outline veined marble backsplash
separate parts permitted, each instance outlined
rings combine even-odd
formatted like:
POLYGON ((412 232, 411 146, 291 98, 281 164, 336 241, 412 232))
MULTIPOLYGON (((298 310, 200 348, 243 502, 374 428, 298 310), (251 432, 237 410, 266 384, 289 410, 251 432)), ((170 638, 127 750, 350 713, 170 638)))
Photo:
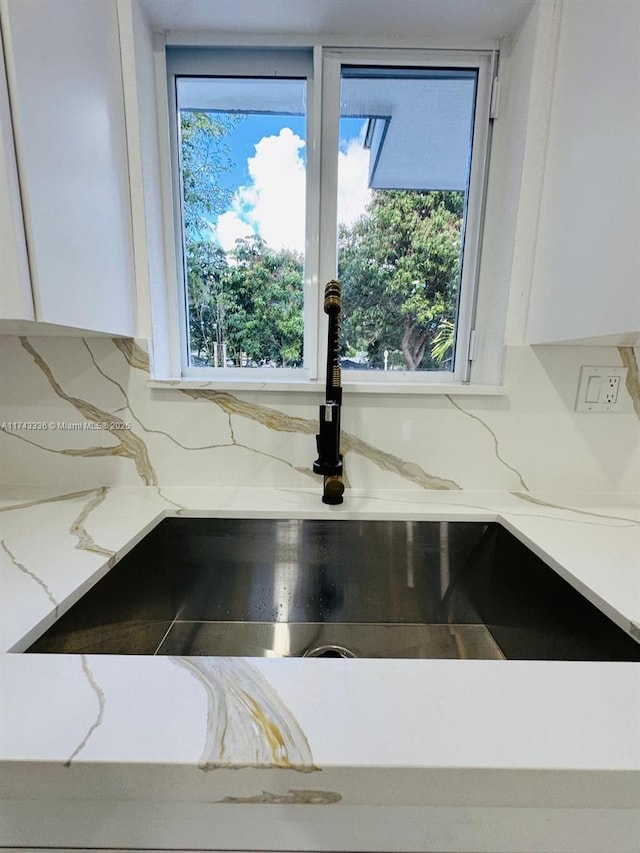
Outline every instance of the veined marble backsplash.
MULTIPOLYGON (((320 393, 198 391, 150 388, 145 342, 103 338, 0 337, 0 422, 1 482, 10 485, 50 485, 67 489, 112 485, 169 485, 242 487, 321 488, 320 478, 312 473, 320 393)), ((636 492, 640 478, 640 383, 638 377, 638 353, 630 348, 531 347, 517 346, 507 349, 506 396, 350 394, 345 390, 342 441, 348 485, 358 489, 453 489, 527 491, 559 490, 636 492), (622 414, 576 413, 574 407, 580 364, 628 366, 622 414)))

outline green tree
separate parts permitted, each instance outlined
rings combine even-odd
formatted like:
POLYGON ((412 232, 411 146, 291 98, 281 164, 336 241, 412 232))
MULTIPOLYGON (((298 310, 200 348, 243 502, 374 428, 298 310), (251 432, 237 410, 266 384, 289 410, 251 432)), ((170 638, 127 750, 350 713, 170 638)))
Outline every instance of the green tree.
POLYGON ((226 341, 226 315, 229 301, 224 288, 227 263, 224 251, 210 241, 200 240, 187 242, 186 249, 187 286, 188 291, 190 354, 201 364, 210 365, 215 364, 216 346, 219 357, 222 349, 221 345, 226 341))
POLYGON ((230 262, 224 277, 224 284, 228 307, 226 317, 228 354, 239 367, 245 358, 251 364, 273 364, 279 367, 299 366, 302 362, 303 334, 303 262, 300 254, 287 250, 274 251, 259 237, 237 241, 235 249, 229 253, 230 262))
POLYGON ((384 350, 390 350, 392 362, 401 355, 404 369, 413 370, 438 367, 429 350, 444 320, 454 321, 459 275, 461 232, 464 197, 462 192, 377 190, 364 213, 351 227, 341 227, 339 237, 339 277, 342 282, 344 307, 343 342, 358 350, 367 351, 369 363, 382 367, 384 350))
POLYGON ((186 110, 180 112, 180 144, 187 287, 190 358, 200 365, 214 365, 216 352, 221 357, 226 337, 225 320, 227 305, 224 289, 224 272, 227 266, 225 253, 211 241, 210 222, 230 206, 233 191, 223 186, 223 176, 231 171, 233 166, 226 138, 240 119, 229 115, 186 110))
POLYGON ((443 319, 440 323, 436 334, 432 341, 431 348, 431 358, 439 365, 445 363, 452 356, 455 340, 455 323, 448 319, 443 319))
POLYGON ((190 358, 201 365, 215 365, 215 353, 220 358, 223 352, 237 365, 271 364, 278 366, 299 366, 302 362, 303 332, 303 314, 302 257, 295 252, 272 250, 259 237, 238 241, 234 249, 226 253, 210 239, 210 222, 230 207, 232 192, 224 187, 224 177, 233 167, 226 138, 241 118, 222 114, 215 115, 196 111, 182 111, 180 117, 183 212, 189 316, 190 358))
POLYGON ((222 185, 221 177, 232 170, 233 165, 225 138, 241 119, 227 114, 212 115, 206 112, 183 110, 180 114, 180 139, 183 206, 183 223, 187 242, 198 241, 209 229, 209 222, 229 207, 233 193, 222 185))

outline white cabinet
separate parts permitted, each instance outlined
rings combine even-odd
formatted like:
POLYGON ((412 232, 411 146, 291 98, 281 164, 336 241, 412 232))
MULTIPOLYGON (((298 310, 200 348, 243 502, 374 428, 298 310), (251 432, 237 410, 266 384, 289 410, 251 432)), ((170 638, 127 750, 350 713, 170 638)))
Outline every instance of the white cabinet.
MULTIPOLYGON (((135 334, 135 299, 130 200, 122 80, 116 0, 1 0, 2 24, 11 113, 33 295, 34 320, 43 323, 120 335, 135 334)), ((0 303, 4 318, 29 318, 29 311, 14 296, 22 289, 12 286, 13 301, 0 303)), ((11 136, 2 111, 4 151, 11 136)), ((12 193, 0 186, 3 207, 12 193)))
POLYGON ((577 341, 596 343, 640 344, 640 4, 635 0, 618 0, 608 3, 597 0, 563 0, 545 171, 529 310, 527 340, 530 344, 577 341))

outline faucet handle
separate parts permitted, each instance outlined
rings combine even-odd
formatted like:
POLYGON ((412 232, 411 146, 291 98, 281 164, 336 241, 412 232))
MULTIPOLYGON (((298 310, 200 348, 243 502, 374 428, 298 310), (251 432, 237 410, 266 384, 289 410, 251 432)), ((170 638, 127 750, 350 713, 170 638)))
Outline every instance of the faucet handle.
POLYGON ((329 475, 324 477, 324 484, 322 500, 325 504, 336 505, 343 503, 343 495, 345 488, 342 479, 336 475, 329 475))

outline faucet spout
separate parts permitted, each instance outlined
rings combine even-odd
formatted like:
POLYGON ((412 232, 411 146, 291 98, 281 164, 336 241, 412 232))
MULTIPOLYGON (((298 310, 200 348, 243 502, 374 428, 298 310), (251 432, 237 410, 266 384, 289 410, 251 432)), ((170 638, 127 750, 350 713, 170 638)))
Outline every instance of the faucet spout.
POLYGON ((325 286, 324 310, 328 317, 327 373, 325 402, 319 406, 319 432, 316 437, 318 457, 313 464, 313 471, 324 476, 323 494, 322 501, 328 504, 340 504, 343 500, 344 484, 342 480, 343 464, 340 448, 340 427, 342 398, 341 373, 339 362, 339 345, 341 314, 341 284, 333 279, 325 286))

